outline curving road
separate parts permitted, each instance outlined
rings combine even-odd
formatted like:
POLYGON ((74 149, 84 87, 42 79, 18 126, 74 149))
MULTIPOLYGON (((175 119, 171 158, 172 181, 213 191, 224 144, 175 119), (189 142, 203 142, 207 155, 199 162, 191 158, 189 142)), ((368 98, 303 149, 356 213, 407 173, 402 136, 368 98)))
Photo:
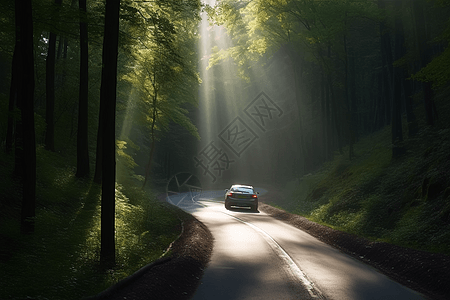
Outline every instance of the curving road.
POLYGON ((393 281, 370 267, 321 242, 304 232, 281 221, 275 219, 262 212, 254 213, 247 210, 226 210, 222 201, 212 200, 223 195, 223 191, 204 193, 199 197, 192 197, 186 193, 172 196, 167 200, 173 204, 192 214, 209 228, 215 240, 212 257, 193 299, 334 299, 339 300, 366 299, 424 299, 423 296, 393 281))

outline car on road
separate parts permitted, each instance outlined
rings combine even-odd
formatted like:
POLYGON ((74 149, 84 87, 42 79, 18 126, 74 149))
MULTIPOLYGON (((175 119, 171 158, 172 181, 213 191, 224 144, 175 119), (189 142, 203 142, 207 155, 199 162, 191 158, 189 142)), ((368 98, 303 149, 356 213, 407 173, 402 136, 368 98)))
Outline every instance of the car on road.
POLYGON ((225 190, 225 208, 229 210, 232 206, 239 207, 250 207, 254 211, 258 211, 258 195, 259 193, 254 190, 253 186, 249 185, 241 184, 233 184, 230 188, 225 190))

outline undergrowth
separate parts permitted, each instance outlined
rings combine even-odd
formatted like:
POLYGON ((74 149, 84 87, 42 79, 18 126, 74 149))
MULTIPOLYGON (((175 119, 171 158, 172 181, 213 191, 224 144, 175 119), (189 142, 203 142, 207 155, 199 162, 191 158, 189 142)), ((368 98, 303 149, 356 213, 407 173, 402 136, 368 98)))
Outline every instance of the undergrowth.
POLYGON ((0 195, 4 196, 0 209, 0 299, 78 299, 98 293, 163 255, 170 244, 180 233, 180 222, 177 216, 165 207, 151 195, 143 191, 131 181, 116 185, 116 265, 113 269, 105 271, 99 265, 100 241, 100 207, 101 187, 93 183, 90 178, 82 180, 76 178, 74 169, 70 161, 56 153, 48 152, 39 146, 37 156, 37 206, 35 222, 36 226, 34 233, 26 236, 21 235, 19 226, 20 206, 20 191, 19 186, 10 175, 13 169, 12 156, 0 156, 0 195))
MULTIPOLYGON (((362 236, 374 241, 379 241, 431 252, 450 254, 450 179, 450 133, 448 115, 450 109, 444 96, 437 104, 442 109, 438 123, 433 127, 427 127, 422 121, 420 133, 411 138, 405 137, 404 145, 407 152, 397 159, 392 158, 391 139, 391 130, 390 126, 359 140, 354 146, 356 157, 349 161, 347 155, 336 154, 333 160, 325 164, 315 173, 304 176, 289 183, 285 188, 285 197, 274 204, 286 210, 306 217, 311 220, 336 229, 362 236)), ((343 153, 348 153, 348 149, 344 149, 343 153)), ((404 136, 407 132, 405 124, 404 136)))

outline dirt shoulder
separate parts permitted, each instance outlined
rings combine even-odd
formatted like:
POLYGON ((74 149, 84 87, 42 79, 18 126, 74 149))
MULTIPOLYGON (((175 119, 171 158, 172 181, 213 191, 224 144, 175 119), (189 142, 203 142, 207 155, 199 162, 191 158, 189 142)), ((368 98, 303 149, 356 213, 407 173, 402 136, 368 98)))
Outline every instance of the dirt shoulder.
POLYGON ((126 299, 130 300, 159 299, 182 300, 189 299, 194 295, 203 273, 210 259, 213 245, 213 238, 210 232, 205 225, 190 215, 185 213, 179 213, 183 227, 181 235, 170 247, 170 254, 144 267, 137 272, 108 289, 97 295, 86 299, 95 300, 105 299, 112 300, 126 299))
POLYGON ((400 283, 425 295, 433 299, 450 299, 450 287, 449 283, 450 273, 450 257, 443 255, 414 250, 385 243, 371 241, 315 223, 299 215, 291 214, 261 202, 258 209, 277 219, 285 222, 306 232, 324 242, 359 260, 376 268, 383 273, 400 283))

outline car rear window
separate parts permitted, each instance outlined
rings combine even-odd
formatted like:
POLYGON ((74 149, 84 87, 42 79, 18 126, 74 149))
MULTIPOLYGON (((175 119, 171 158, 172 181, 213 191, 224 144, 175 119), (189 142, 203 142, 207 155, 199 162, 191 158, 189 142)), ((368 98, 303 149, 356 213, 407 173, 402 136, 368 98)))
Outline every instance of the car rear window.
POLYGON ((233 187, 231 190, 235 192, 240 192, 244 193, 253 194, 253 189, 249 188, 241 187, 233 187))

